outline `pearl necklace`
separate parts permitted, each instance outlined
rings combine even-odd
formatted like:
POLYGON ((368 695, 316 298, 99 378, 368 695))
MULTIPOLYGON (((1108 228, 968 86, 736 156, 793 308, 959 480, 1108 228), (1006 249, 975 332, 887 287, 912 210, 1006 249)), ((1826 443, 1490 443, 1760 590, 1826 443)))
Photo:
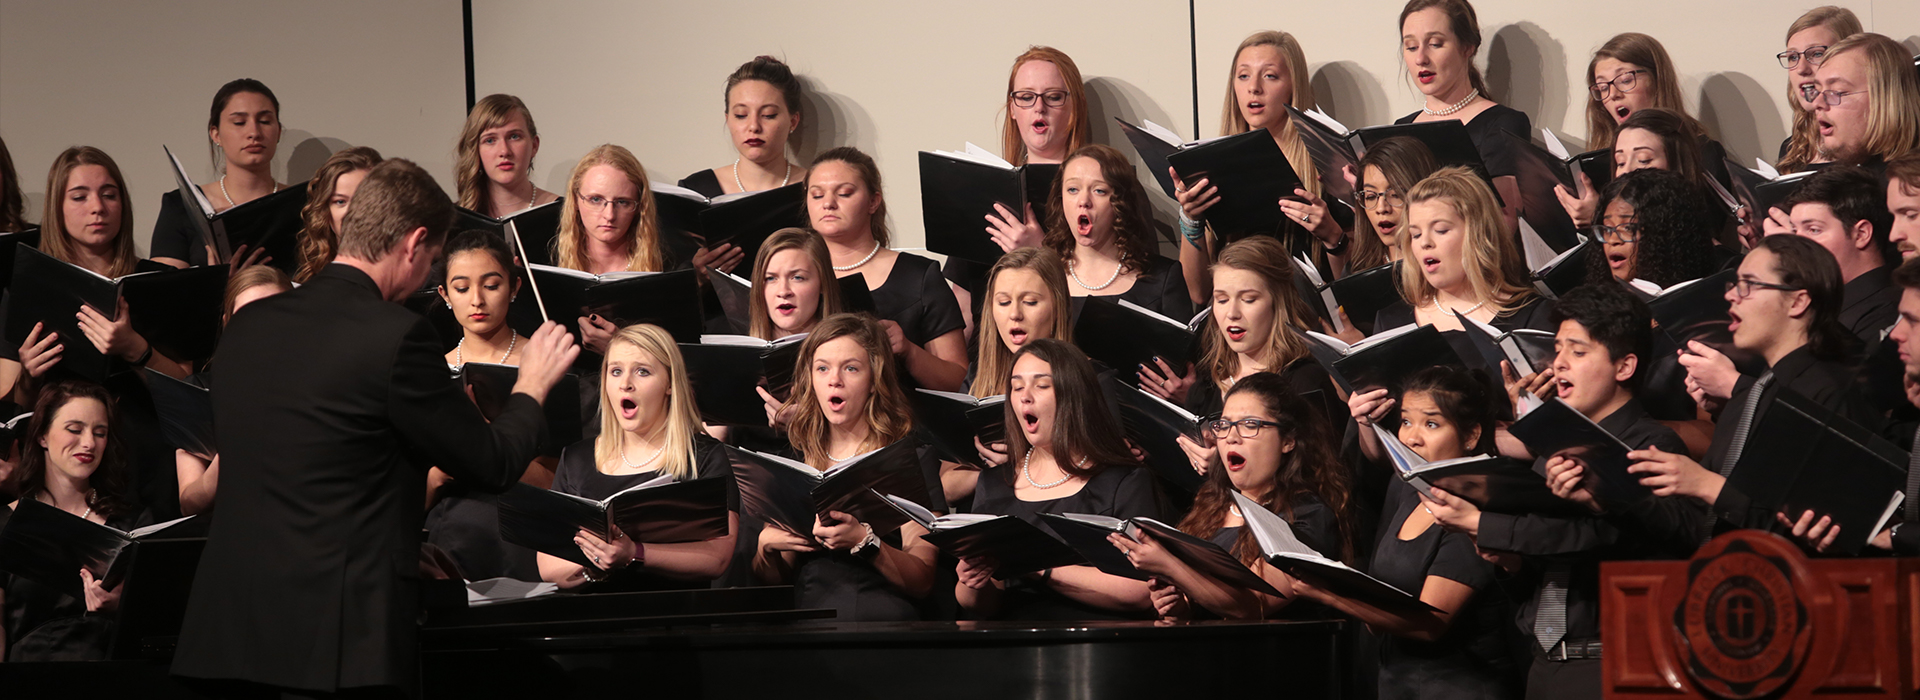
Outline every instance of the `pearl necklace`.
MULTIPOLYGON (((1047 489, 1059 486, 1073 477, 1062 469, 1063 475, 1059 480, 1046 484, 1040 484, 1031 477, 1029 465, 1031 457, 1035 450, 1031 448, 1023 458, 1022 467, 1022 475, 1031 486, 1037 489, 1047 489)), ((1087 457, 1083 457, 1076 463, 1076 467, 1085 468, 1087 457)))
MULTIPOLYGON (((733 174, 736 184, 740 191, 747 191, 739 177, 738 166, 741 159, 737 158, 732 167, 733 174)), ((786 172, 779 187, 783 187, 789 184, 792 167, 792 162, 786 162, 786 172)))
MULTIPOLYGON (((238 206, 228 192, 224 185, 227 175, 223 173, 222 177, 218 181, 223 196, 229 203, 229 209, 238 206)), ((273 189, 270 194, 276 193, 282 188, 275 180, 273 189)))
POLYGON ((1422 111, 1429 115, 1440 116, 1447 116, 1458 112, 1463 109, 1479 96, 1478 88, 1474 88, 1465 98, 1445 109, 1439 110, 1434 110, 1422 105, 1422 111))
POLYGON ((1229 508, 1231 515, 1236 518, 1240 518, 1244 520, 1244 517, 1242 513, 1237 507, 1237 505, 1230 505, 1229 508))
MULTIPOLYGON (((845 458, 838 457, 834 455, 828 450, 823 447, 823 454, 828 457, 829 461, 834 464, 840 463, 852 458, 860 455, 861 453, 857 451, 855 455, 851 455, 845 458)), ((860 447, 857 445, 856 450, 860 447)))
MULTIPOLYGON (((505 364, 517 342, 517 332, 512 332, 508 347, 497 364, 505 364)), ((464 362, 463 353, 464 337, 456 344, 456 365, 464 366, 464 362)))
POLYGON ((882 247, 876 239, 873 249, 864 257, 859 261, 853 264, 846 266, 832 266, 833 271, 850 271, 861 267, 874 258, 877 253, 882 247))
POLYGON ((1068 271, 1073 280, 1080 286, 1090 291, 1096 291, 1103 290, 1113 285, 1116 281, 1124 266, 1121 262, 1116 261, 1116 266, 1112 275, 1105 283, 1097 286, 1090 285, 1083 280, 1077 275, 1076 265, 1071 259, 1068 263, 1068 271))
POLYGON ((652 455, 638 464, 631 462, 626 455, 624 448, 624 435, 618 439, 619 455, 623 462, 628 468, 637 469, 652 463, 662 455, 666 446, 663 443, 658 450, 652 455))

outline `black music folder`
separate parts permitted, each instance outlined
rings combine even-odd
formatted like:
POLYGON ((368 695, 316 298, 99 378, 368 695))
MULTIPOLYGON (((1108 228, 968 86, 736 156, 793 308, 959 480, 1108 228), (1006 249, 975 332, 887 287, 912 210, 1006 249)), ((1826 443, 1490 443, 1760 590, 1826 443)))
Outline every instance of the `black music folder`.
POLYGON ((175 192, 195 229, 201 233, 203 242, 215 252, 209 263, 227 263, 242 244, 247 246, 249 257, 254 250, 266 250, 272 266, 290 274, 296 271, 299 263, 298 236, 304 225, 302 211, 307 203, 309 182, 288 185, 278 191, 220 212, 216 211, 201 189, 193 183, 178 160, 164 144, 179 189, 175 192))
POLYGON ((1778 207, 1802 185, 1804 180, 1828 165, 1822 164, 1795 173, 1757 172, 1728 159, 1723 160, 1731 182, 1725 187, 1715 178, 1707 178, 1709 185, 1732 213, 1744 207, 1749 212, 1748 219, 1757 225, 1768 217, 1772 208, 1778 207))
POLYGON ((1207 309, 1186 322, 1173 319, 1116 297, 1087 297, 1074 327, 1074 343, 1091 358, 1114 370, 1129 384, 1138 384, 1137 369, 1141 364, 1161 372, 1153 358, 1161 358, 1178 372, 1201 356, 1197 344, 1197 326, 1203 325, 1207 309))
POLYGON ((1584 508, 1554 495, 1542 475, 1532 470, 1530 464, 1496 455, 1479 455, 1429 462, 1399 441, 1396 435, 1376 425, 1371 426, 1388 453, 1397 475, 1423 495, 1432 497, 1432 487, 1438 487, 1473 504, 1484 511, 1514 514, 1539 514, 1562 517, 1586 515, 1584 508))
POLYGON ((41 229, 37 226, 29 226, 19 231, 0 233, 0 291, 11 286, 17 247, 39 248, 41 229))
POLYGON ((994 578, 1004 580, 1046 569, 1086 563, 1086 559, 1056 536, 1015 516, 960 513, 936 516, 928 509, 910 499, 874 492, 874 495, 929 532, 921 538, 957 559, 983 557, 994 561, 994 578))
MULTIPOLYGON (((1737 279, 1737 269, 1727 269, 1712 275, 1665 288, 1646 300, 1655 324, 1678 348, 1686 349, 1688 341, 1699 341, 1731 357, 1740 354, 1733 346, 1729 312, 1730 303, 1725 299, 1726 285, 1737 279)), ((1647 290, 1636 287, 1642 294, 1647 290)))
MULTIPOLYGON (((1341 123, 1316 110, 1300 114, 1308 118, 1296 122, 1309 153, 1324 149, 1331 164, 1341 166, 1358 162, 1372 145, 1393 136, 1408 136, 1421 142, 1429 149, 1438 167, 1465 166, 1491 183, 1491 178, 1475 144, 1463 122, 1456 120, 1381 125, 1349 130, 1341 123)), ((1315 155, 1316 162, 1322 159, 1322 155, 1315 155)), ((1355 178, 1361 176, 1356 167, 1355 178)))
POLYGON ((1501 361, 1508 362, 1521 378, 1550 368, 1556 357, 1556 333, 1532 329, 1517 329, 1504 332, 1492 326, 1456 312, 1452 312, 1479 353, 1484 366, 1491 374, 1498 375, 1501 361))
POLYGON ((1250 235, 1274 235, 1285 218, 1278 201, 1283 198, 1298 198, 1293 191, 1303 186, 1292 166, 1267 131, 1259 130, 1195 142, 1185 142, 1174 133, 1150 122, 1137 126, 1116 118, 1124 133, 1169 196, 1174 196, 1174 184, 1167 168, 1177 171, 1183 182, 1194 182, 1204 177, 1219 190, 1220 201, 1205 213, 1206 222, 1224 242, 1250 235))
POLYGON ((1187 493, 1196 493, 1204 483, 1204 477, 1194 470, 1184 451, 1180 447, 1176 439, 1183 435, 1197 441, 1202 441, 1200 423, 1204 419, 1168 401, 1127 384, 1115 377, 1110 385, 1103 387, 1118 400, 1122 425, 1126 438, 1147 455, 1142 463, 1164 480, 1187 493))
POLYGON ((1106 537, 1113 533, 1138 541, 1143 530, 1172 555, 1197 571, 1224 583, 1248 588, 1278 597, 1283 595, 1218 544, 1189 535, 1152 518, 1141 517, 1122 519, 1101 515, 1070 513, 1063 514, 1043 513, 1042 516, 1057 533, 1097 568, 1111 575, 1144 580, 1151 576, 1137 569, 1106 537))
POLYGON ((1436 365, 1466 366, 1441 333, 1431 326, 1410 324, 1393 329, 1386 329, 1353 344, 1313 331, 1305 331, 1309 349, 1340 387, 1348 393, 1386 387, 1397 390, 1401 383, 1418 371, 1436 365))
POLYGON ((532 264, 553 265, 554 242, 558 235, 563 211, 563 200, 557 199, 551 202, 531 207, 496 218, 468 209, 456 207, 457 215, 454 230, 483 230, 500 237, 518 257, 521 265, 532 264), (523 251, 518 248, 522 243, 527 248, 523 251))
POLYGON ((214 433, 213 406, 209 389, 189 380, 178 379, 150 368, 143 368, 143 373, 159 419, 162 434, 169 445, 210 461, 218 451, 214 433))
POLYGON ((35 499, 20 499, 0 532, 0 569, 61 591, 77 599, 85 598, 79 572, 83 567, 108 590, 117 587, 126 576, 129 557, 122 556, 137 541, 171 530, 197 516, 192 516, 125 531, 91 521, 35 499))
POLYGON ((1323 194, 1326 199, 1352 202, 1355 185, 1348 182, 1344 174, 1349 168, 1357 180, 1364 177, 1358 165, 1359 156, 1345 138, 1347 129, 1317 109, 1302 111, 1289 104, 1286 108, 1306 149, 1318 172, 1323 194))
POLYGON ((109 373, 109 358, 99 352, 80 331, 75 315, 83 304, 92 307, 110 320, 118 317, 118 300, 125 297, 134 329, 160 353, 180 361, 196 361, 210 357, 218 342, 221 309, 228 271, 224 265, 179 269, 153 263, 144 264, 147 270, 112 279, 61 261, 34 248, 16 247, 14 275, 5 330, 8 341, 22 345, 36 322, 44 322, 45 329, 60 334, 63 351, 55 370, 99 382, 109 373))
MULTIPOLYGON (((547 400, 541 404, 549 426, 549 439, 542 449, 542 455, 557 458, 563 448, 582 440, 584 421, 581 411, 580 382, 577 376, 566 373, 549 391, 547 400)), ((471 394, 482 415, 490 421, 504 411, 518 377, 518 367, 492 363, 467 361, 459 371, 461 381, 471 390, 471 394)))
POLYGON ((744 252, 743 264, 750 269, 760 246, 772 233, 783 228, 808 226, 804 209, 804 183, 797 182, 773 189, 735 193, 709 198, 687 189, 661 183, 652 183, 651 187, 662 230, 679 232, 699 237, 708 248, 731 242, 744 252))
POLYGON ((909 438, 870 452, 855 456, 824 472, 796 460, 727 446, 728 453, 738 486, 742 512, 808 540, 819 517, 831 511, 846 513, 884 533, 909 521, 894 507, 881 502, 874 492, 898 495, 926 506, 930 494, 913 439, 909 438))
POLYGON ((1362 601, 1382 609, 1414 614, 1433 611, 1431 606, 1421 601, 1417 595, 1407 593, 1336 560, 1327 557, 1300 541, 1287 521, 1236 491, 1233 495, 1244 518, 1246 527, 1255 539, 1267 562, 1288 575, 1306 579, 1343 597, 1362 601))
POLYGON ((517 482, 498 498, 499 527, 503 540, 586 566, 594 566, 572 539, 582 529, 610 542, 617 531, 638 543, 670 543, 703 541, 727 535, 729 522, 725 478, 699 478, 678 482, 668 473, 596 501, 517 482))
POLYGON ((983 469, 987 467, 972 443, 977 438, 983 445, 1005 441, 1004 409, 1006 398, 1005 394, 979 398, 961 393, 916 388, 907 394, 913 409, 915 427, 934 448, 953 461, 972 465, 983 469))
POLYGON ((538 326, 537 304, 544 304, 547 316, 578 336, 578 318, 594 314, 620 327, 640 323, 648 323, 663 327, 680 343, 697 343, 704 323, 696 272, 690 268, 664 272, 617 272, 599 275, 563 268, 537 264, 529 266, 529 274, 539 290, 526 289, 518 296, 514 306, 524 309, 515 316, 532 319, 534 327, 521 330, 527 336, 538 326))
POLYGON ((923 215, 928 250, 990 266, 1004 253, 985 231, 987 215, 999 215, 994 205, 1002 205, 1016 217, 1023 217, 1027 206, 1031 206, 1036 217, 1044 223, 1049 205, 1059 197, 1050 191, 1061 166, 1057 164, 1030 164, 1018 167, 970 143, 964 152, 922 151, 918 155, 923 215))
POLYGON ((1626 456, 1633 448, 1557 397, 1551 397, 1509 425, 1509 432, 1524 443, 1533 454, 1543 458, 1561 456, 1579 462, 1595 487, 1596 496, 1604 503, 1621 504, 1636 502, 1653 496, 1653 490, 1639 483, 1640 476, 1627 472, 1631 462, 1626 456))
POLYGON ((765 400, 755 390, 763 386, 777 398, 784 400, 791 390, 794 371, 806 333, 800 333, 770 341, 743 335, 701 335, 699 344, 680 344, 679 349, 684 359, 703 421, 712 424, 766 426, 765 400))
POLYGON ((1578 243, 1540 264, 1529 263, 1531 280, 1534 288, 1544 296, 1555 299, 1586 283, 1589 256, 1601 254, 1602 245, 1585 236, 1578 236, 1578 243))
POLYGON ((1755 506, 1783 512, 1795 520, 1806 510, 1831 517, 1841 530, 1831 549, 1844 554, 1856 554, 1881 530, 1903 502, 1908 454, 1861 426, 1788 389, 1781 388, 1753 426, 1739 460, 1726 482, 1747 495, 1755 506))
POLYGON ((1364 334, 1370 335, 1375 331, 1374 322, 1379 312, 1402 300, 1398 285, 1401 263, 1394 262, 1354 272, 1335 280, 1328 286, 1339 305, 1346 313, 1349 320, 1364 334))

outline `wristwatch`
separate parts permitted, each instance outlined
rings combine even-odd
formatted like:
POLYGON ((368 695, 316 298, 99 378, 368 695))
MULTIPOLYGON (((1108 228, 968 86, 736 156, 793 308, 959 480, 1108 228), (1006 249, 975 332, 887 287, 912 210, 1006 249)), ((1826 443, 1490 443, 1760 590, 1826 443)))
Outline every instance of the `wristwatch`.
POLYGON ((870 559, 878 554, 882 544, 880 540, 875 534, 871 525, 863 524, 866 529, 866 536, 861 542, 849 551, 854 555, 870 559))

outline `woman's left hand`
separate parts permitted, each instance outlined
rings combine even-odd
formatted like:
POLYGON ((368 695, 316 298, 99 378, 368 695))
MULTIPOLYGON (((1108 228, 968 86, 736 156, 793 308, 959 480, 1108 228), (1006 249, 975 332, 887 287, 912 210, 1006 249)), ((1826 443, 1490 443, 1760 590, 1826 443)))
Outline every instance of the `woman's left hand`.
POLYGON ((1148 573, 1165 574, 1171 567, 1174 558, 1167 551, 1150 533, 1143 530, 1137 532, 1138 539, 1131 539, 1118 533, 1108 535, 1108 542, 1126 556, 1135 567, 1148 573))
POLYGON ((863 542, 872 530, 870 526, 860 522, 850 515, 839 511, 832 511, 819 517, 813 530, 813 535, 829 549, 845 551, 850 550, 863 542))
POLYGON ((1279 199, 1279 205, 1288 218, 1299 223, 1324 243, 1329 239, 1337 237, 1341 231, 1337 223, 1331 221, 1328 215, 1328 207, 1323 199, 1300 188, 1296 188, 1293 196, 1305 201, 1298 201, 1292 198, 1279 199))
POLYGON ((890 351, 897 357, 905 355, 912 344, 905 338, 903 331, 897 322, 890 320, 881 320, 880 322, 886 333, 890 351))
POLYGON ((692 265, 700 273, 699 277, 704 282, 706 270, 715 269, 725 272, 731 272, 744 258, 744 250, 730 243, 724 243, 711 248, 700 247, 693 256, 692 265))
POLYGON ((83 568, 79 572, 83 585, 84 598, 87 612, 110 611, 116 609, 121 596, 121 588, 117 587, 111 590, 104 588, 98 580, 94 579, 90 572, 83 568))
POLYGON ((117 300, 117 320, 110 320, 90 306, 83 305, 76 315, 80 330, 101 354, 123 359, 130 362, 138 359, 148 348, 147 341, 133 330, 127 305, 124 298, 117 300))
POLYGON ((1188 600, 1175 584, 1156 575, 1148 580, 1149 597, 1161 621, 1174 622, 1188 620, 1191 616, 1191 608, 1188 600))
POLYGON ((1475 537, 1477 533, 1481 511, 1472 503, 1449 493, 1438 487, 1430 487, 1432 497, 1420 496, 1426 508, 1443 527, 1475 537))
POLYGON ((616 529, 613 541, 605 541, 585 529, 581 529, 573 540, 595 565, 602 570, 615 571, 625 568, 634 561, 636 546, 624 533, 616 529))

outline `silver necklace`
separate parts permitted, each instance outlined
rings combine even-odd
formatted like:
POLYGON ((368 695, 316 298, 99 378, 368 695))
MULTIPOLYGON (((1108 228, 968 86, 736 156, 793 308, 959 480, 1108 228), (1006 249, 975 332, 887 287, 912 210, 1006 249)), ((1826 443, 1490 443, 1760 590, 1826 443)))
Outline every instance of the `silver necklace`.
POLYGON ((874 258, 881 246, 877 240, 874 242, 874 248, 864 257, 859 261, 847 266, 833 266, 833 270, 838 271, 848 271, 859 268, 874 258))
MULTIPOLYGON (((1063 476, 1056 481, 1046 484, 1037 483, 1030 475, 1030 459, 1035 450, 1031 447, 1022 462, 1022 475, 1031 486, 1037 489, 1047 489, 1059 486, 1073 477, 1063 469, 1063 476)), ((1082 457, 1075 465, 1083 469, 1087 461, 1087 457, 1082 457)))
MULTIPOLYGON (((219 180, 219 184, 223 197, 229 202, 229 209, 238 206, 228 192, 224 185, 227 175, 223 173, 222 177, 219 180)), ((279 192, 280 186, 275 180, 273 189, 270 194, 279 192)))
POLYGON ((619 455, 626 467, 634 469, 638 469, 651 463, 662 455, 666 446, 664 442, 655 453, 638 464, 633 463, 628 459, 624 449, 624 435, 618 438, 619 455))
POLYGON ((1463 109, 1479 96, 1478 88, 1474 88, 1466 97, 1447 108, 1440 110, 1433 110, 1423 105, 1422 111, 1430 115, 1439 116, 1446 116, 1451 115, 1463 109))
MULTIPOLYGON (((517 342, 517 332, 512 332, 508 347, 499 360, 498 364, 505 364, 517 342)), ((463 353, 464 337, 456 344, 456 365, 464 365, 463 353)))
MULTIPOLYGON (((1479 302, 1463 311, 1454 311, 1451 309, 1447 309, 1462 316, 1466 316, 1476 311, 1485 305, 1485 300, 1479 302)), ((1435 303, 1436 307, 1440 306, 1436 297, 1435 303)))
MULTIPOLYGON (((732 168, 733 176, 735 180, 737 188, 742 192, 747 191, 739 177, 738 166, 740 159, 736 158, 732 168)), ((792 167, 792 162, 786 162, 786 172, 779 187, 783 187, 789 184, 792 167)))
POLYGON ((1090 285, 1083 280, 1077 275, 1076 266, 1073 261, 1069 261, 1068 266, 1068 270, 1069 274, 1077 284, 1085 289, 1092 291, 1096 291, 1103 290, 1113 285, 1116 281, 1124 266, 1120 262, 1116 261, 1116 266, 1111 277, 1103 284, 1096 286, 1090 285))
MULTIPOLYGON (((851 455, 845 458, 838 457, 834 455, 828 450, 823 448, 824 455, 827 456, 832 463, 837 464, 845 461, 859 455, 860 454, 857 450, 855 455, 851 455)), ((858 450, 858 444, 855 449, 858 450)))

